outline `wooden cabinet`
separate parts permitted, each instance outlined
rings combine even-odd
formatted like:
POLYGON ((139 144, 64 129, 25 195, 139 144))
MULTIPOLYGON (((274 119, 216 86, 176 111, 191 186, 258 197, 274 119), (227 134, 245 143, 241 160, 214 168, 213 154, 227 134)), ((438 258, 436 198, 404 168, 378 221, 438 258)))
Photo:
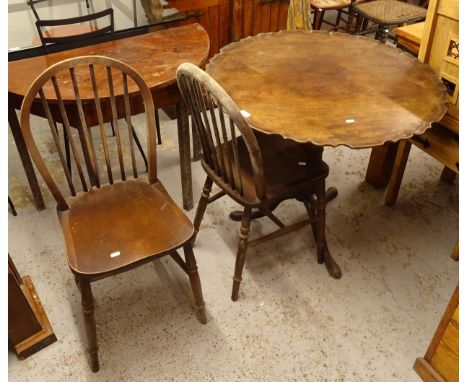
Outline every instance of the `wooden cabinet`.
POLYGON ((290 0, 168 0, 169 5, 186 14, 188 19, 176 25, 196 22, 200 23, 208 33, 210 40, 210 50, 209 59, 224 46, 233 41, 237 41, 245 37, 254 35, 264 32, 275 32, 286 28, 287 24, 288 6, 290 0))
POLYGON ((450 97, 448 108, 448 112, 441 122, 442 125, 458 135, 459 128, 459 120, 458 93, 459 86, 458 82, 459 64, 458 48, 459 48, 459 0, 431 0, 429 6, 421 43, 421 48, 419 54, 420 61, 428 64, 437 72, 449 91, 450 97))
MULTIPOLYGON (((419 54, 419 60, 430 65, 441 79, 447 88, 449 94, 448 111, 441 121, 425 132, 406 141, 400 141, 396 154, 392 172, 389 181, 385 201, 386 205, 392 205, 396 202, 403 176, 411 145, 415 145, 445 165, 441 176, 442 180, 452 183, 459 171, 459 149, 458 90, 459 57, 458 52, 459 45, 458 0, 431 0, 429 6, 423 32, 419 54)), ((371 175, 376 173, 374 163, 370 162, 366 179, 370 178, 372 184, 385 183, 385 178, 381 183, 378 177, 376 182, 371 175)), ((383 157, 384 154, 373 154, 371 160, 377 157, 383 157)))
POLYGON ((255 35, 264 32, 276 32, 280 30, 286 29, 287 24, 288 8, 289 0, 233 0, 232 35, 232 41, 237 41, 245 37, 255 35))
POLYGON ((445 312, 425 355, 424 358, 418 358, 414 365, 414 369, 425 382, 439 382, 443 381, 450 382, 458 382, 459 378, 459 292, 458 286, 453 294, 445 312))
POLYGON ((169 5, 177 9, 181 12, 186 14, 189 18, 183 23, 189 23, 198 22, 208 33, 210 40, 210 50, 209 57, 211 57, 219 51, 219 49, 226 45, 230 42, 231 7, 230 0, 168 0, 169 5))

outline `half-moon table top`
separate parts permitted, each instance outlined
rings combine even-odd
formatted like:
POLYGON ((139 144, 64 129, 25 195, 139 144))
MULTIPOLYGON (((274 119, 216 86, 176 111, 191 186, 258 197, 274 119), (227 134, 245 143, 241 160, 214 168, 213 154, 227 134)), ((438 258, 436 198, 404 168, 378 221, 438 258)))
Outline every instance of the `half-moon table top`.
POLYGON ((446 111, 447 94, 444 86, 432 69, 407 53, 367 38, 337 33, 297 30, 256 35, 226 46, 207 64, 207 71, 227 92, 238 105, 250 115, 247 119, 252 128, 271 134, 276 134, 300 142, 308 142, 322 146, 346 145, 352 148, 368 148, 420 134, 442 118, 446 111))
MULTIPOLYGON (((176 83, 176 70, 181 63, 189 62, 199 66, 204 64, 208 56, 210 44, 206 31, 198 24, 190 24, 183 26, 110 41, 55 53, 16 61, 8 62, 8 90, 11 95, 22 99, 30 86, 39 74, 47 68, 58 62, 71 58, 88 55, 94 55, 107 56, 121 61, 133 67, 143 78, 152 91, 159 88, 163 88, 176 83)), ((80 81, 80 72, 77 72, 77 78, 80 88, 80 95, 83 101, 95 99, 88 72, 83 72, 81 78, 87 78, 87 81, 80 81)), ((75 101, 75 96, 72 88, 70 85, 61 96, 66 101, 75 101)), ((51 83, 44 87, 46 97, 50 100, 57 99, 51 83)), ((102 70, 101 72, 96 71, 96 80, 107 82, 106 72, 102 70)), ((116 84, 116 96, 123 92, 123 87, 116 84)), ((130 82, 129 87, 129 93, 136 89, 130 82)), ((108 94, 100 94, 101 98, 108 94)))

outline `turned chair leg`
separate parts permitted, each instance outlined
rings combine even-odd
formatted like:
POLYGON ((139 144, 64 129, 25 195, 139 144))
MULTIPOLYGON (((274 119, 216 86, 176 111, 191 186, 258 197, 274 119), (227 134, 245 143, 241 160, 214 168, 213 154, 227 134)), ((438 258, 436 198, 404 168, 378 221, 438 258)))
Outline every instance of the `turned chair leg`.
POLYGON ((312 23, 312 29, 315 30, 319 30, 320 28, 320 20, 322 12, 322 10, 318 9, 314 9, 314 17, 312 23))
POLYGON ((201 285, 196 262, 193 252, 192 244, 186 244, 183 248, 184 252, 187 272, 189 276, 191 287, 194 295, 196 306, 196 311, 197 317, 202 324, 207 324, 207 319, 201 285))
POLYGON ((207 177, 205 182, 201 196, 198 205, 194 221, 194 235, 192 239, 192 245, 194 244, 199 231, 200 226, 205 213, 209 198, 213 183, 213 180, 209 177, 207 177))
POLYGON ((97 342, 96 322, 95 321, 93 299, 92 292, 89 280, 85 279, 79 279, 80 290, 82 297, 82 308, 84 319, 86 333, 88 344, 88 353, 90 354, 91 362, 91 370, 96 373, 99 369, 98 349, 97 342))
POLYGON ((339 26, 340 21, 341 23, 342 10, 337 10, 337 15, 334 28, 333 29, 334 31, 338 30, 339 26))
POLYGON ((248 245, 248 239, 250 227, 251 215, 251 207, 246 207, 243 214, 241 224, 239 237, 239 241, 236 259, 234 276, 233 278, 232 295, 231 297, 232 301, 237 301, 238 297, 238 293, 240 285, 242 278, 242 274, 246 253, 248 245))

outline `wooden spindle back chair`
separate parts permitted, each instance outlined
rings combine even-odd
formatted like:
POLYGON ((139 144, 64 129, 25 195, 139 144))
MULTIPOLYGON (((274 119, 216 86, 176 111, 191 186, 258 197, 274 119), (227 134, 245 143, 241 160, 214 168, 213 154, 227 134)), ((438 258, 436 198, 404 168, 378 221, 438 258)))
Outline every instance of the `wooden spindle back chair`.
MULTIPOLYGON (((30 6, 33 13, 36 19, 36 20, 40 20, 39 14, 37 12, 35 5, 36 4, 47 1, 49 0, 27 0, 27 4, 30 6)), ((85 3, 88 13, 90 12, 91 4, 91 0, 85 0, 85 3)))
POLYGON ((194 221, 195 231, 194 241, 199 230, 207 205, 223 196, 228 195, 244 207, 231 298, 237 300, 247 246, 257 244, 267 239, 288 233, 307 224, 312 224, 318 247, 318 262, 325 262, 332 277, 341 278, 341 271, 331 257, 326 246, 325 233, 325 179, 328 174, 328 167, 322 160, 323 149, 309 144, 300 144, 283 138, 279 136, 263 134, 253 131, 244 117, 243 113, 218 83, 200 68, 186 62, 177 69, 177 81, 184 100, 189 110, 200 139, 203 153, 201 163, 207 175, 203 190, 194 221), (272 211, 281 202, 292 197, 305 203, 309 218, 301 222, 286 226, 272 211), (270 219, 280 228, 274 232, 255 240, 247 242, 253 207, 270 219), (220 187, 221 191, 210 197, 213 181, 220 187))
POLYGON ((169 196, 157 176, 155 113, 151 92, 141 76, 129 66, 117 60, 100 56, 84 56, 63 61, 51 66, 39 75, 28 91, 22 104, 20 120, 25 142, 33 160, 57 203, 57 210, 66 245, 69 265, 80 288, 92 370, 96 372, 99 368, 93 301, 90 282, 128 270, 154 259, 169 255, 179 264, 189 277, 196 303, 198 317, 202 323, 206 323, 206 318, 200 282, 192 249, 193 225, 169 196), (143 120, 147 133, 148 171, 144 177, 139 177, 134 145, 134 120, 130 107, 137 102, 144 103, 145 113, 143 120), (86 122, 80 90, 85 87, 92 88, 94 105, 99 123, 99 134, 93 134, 86 122), (69 141, 74 161, 74 169, 79 175, 73 177, 67 165, 51 113, 59 113, 69 141), (34 134, 39 127, 32 129, 31 110, 36 107, 42 107, 48 121, 50 134, 47 139, 43 134, 34 134), (103 121, 105 113, 110 113, 114 122, 116 135, 115 144, 112 149, 106 138, 103 121), (70 118, 79 118, 76 135, 70 127, 70 118), (47 165, 45 157, 55 156, 57 166, 47 165), (184 251, 185 261, 176 253, 181 247, 184 251), (45 155, 43 150, 38 146, 48 146, 45 155), (68 114, 71 103, 75 110, 68 114))
POLYGON ((255 136, 238 107, 217 83, 202 70, 193 70, 191 66, 183 64, 178 68, 178 83, 191 115, 202 146, 202 164, 206 171, 220 182, 227 191, 243 202, 251 204, 257 204, 266 197, 263 161, 259 145, 255 136), (251 168, 255 193, 248 193, 247 187, 241 174, 241 168, 239 148, 240 137, 249 154, 247 166, 251 168))
POLYGON ((147 108, 146 119, 147 127, 148 181, 153 184, 157 180, 156 165, 156 148, 154 131, 150 128, 155 122, 152 96, 143 79, 130 67, 118 61, 106 57, 88 56, 63 61, 49 68, 39 76, 29 90, 23 102, 21 123, 25 139, 29 141, 29 149, 36 158, 38 168, 57 202, 60 210, 66 209, 65 193, 59 187, 61 183, 54 180, 33 138, 30 122, 29 110, 41 108, 40 113, 46 117, 57 155, 50 160, 59 159, 71 195, 75 196, 80 189, 86 192, 107 183, 113 184, 115 180, 125 181, 129 175, 138 178, 137 160, 135 154, 135 138, 130 101, 132 97, 142 97, 147 108), (95 133, 87 123, 80 91, 81 87, 92 88, 94 98, 93 102, 99 123, 99 135, 95 133), (111 113, 116 135, 114 143, 107 139, 104 123, 104 113, 102 99, 109 100, 111 113), (64 149, 61 145, 55 122, 58 118, 63 125, 65 134, 71 149, 73 163, 70 169, 66 162, 64 149), (125 139, 128 144, 130 156, 125 159, 124 144, 125 139), (118 166, 113 166, 112 153, 115 149, 118 160, 118 166), (77 171, 79 178, 71 177, 73 168, 77 171), (119 113, 125 109, 125 118, 119 119, 119 113), (105 163, 99 162, 99 148, 105 163), (123 98, 116 98, 115 93, 123 93, 123 98), (71 122, 79 133, 75 134, 71 127, 71 122), (115 167, 118 167, 118 178, 115 173, 115 167), (47 100, 52 99, 57 102, 51 102, 47 100), (102 86, 104 81, 108 86, 102 86), (105 171, 100 171, 103 166, 105 171))

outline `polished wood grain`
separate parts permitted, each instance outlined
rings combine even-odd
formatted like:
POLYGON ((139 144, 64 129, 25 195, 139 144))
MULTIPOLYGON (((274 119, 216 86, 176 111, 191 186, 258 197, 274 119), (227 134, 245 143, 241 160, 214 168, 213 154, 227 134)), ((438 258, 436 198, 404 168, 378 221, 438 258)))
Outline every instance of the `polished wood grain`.
POLYGON ((198 233, 207 205, 225 195, 239 203, 244 209, 242 216, 231 298, 237 301, 242 273, 248 246, 288 233, 305 225, 311 225, 317 244, 317 259, 320 264, 324 262, 330 274, 336 278, 341 278, 341 271, 329 253, 325 236, 325 207, 326 203, 325 180, 328 174, 328 167, 322 160, 323 149, 309 144, 299 144, 276 135, 267 135, 253 131, 237 106, 225 91, 208 74, 197 67, 188 63, 180 66, 177 72, 177 79, 181 92, 192 115, 202 145, 203 153, 201 164, 207 175, 194 221, 195 235, 198 233), (304 203, 309 218, 302 222, 286 225, 271 211, 283 200, 296 199, 304 203), (277 230, 260 238, 249 241, 249 234, 253 208, 258 209, 278 226, 277 230), (220 192, 210 197, 213 182, 221 188, 220 192))
MULTIPOLYGON (((209 48, 209 40, 206 32, 199 24, 190 24, 185 26, 102 43, 66 51, 12 62, 8 63, 8 91, 21 101, 29 87, 39 74, 52 65, 69 58, 96 54, 111 57, 132 66, 143 78, 152 92, 168 87, 176 82, 175 75, 177 67, 184 62, 190 62, 196 65, 202 65, 207 57, 209 48)), ((91 81, 82 84, 81 96, 83 101, 94 101, 91 81)), ((74 102, 74 94, 72 89, 67 89, 62 96, 64 102, 70 101, 74 102)), ((54 100, 54 95, 51 85, 45 88, 46 99, 54 100)), ((98 84, 107 82, 104 73, 100 73, 97 78, 98 84)), ((134 95, 136 88, 130 90, 130 96, 134 95)), ((122 95, 121 87, 115 91, 122 95)), ((107 93, 102 93, 102 97, 106 97, 107 93)), ((155 101, 161 98, 156 96, 155 101)), ((77 78, 80 82, 79 72, 77 78)))
MULTIPOLYGON (((142 76, 152 92, 155 108, 174 106, 180 104, 180 96, 175 77, 177 67, 184 62, 190 62, 196 65, 203 65, 208 56, 210 43, 206 32, 199 24, 190 24, 184 26, 84 47, 52 54, 30 58, 9 63, 8 89, 9 93, 9 108, 20 108, 21 103, 30 85, 41 72, 57 62, 75 57, 98 54, 118 59, 132 66, 142 76)), ((95 103, 92 83, 86 76, 87 72, 78 68, 76 74, 80 87, 80 94, 83 105, 83 113, 87 125, 92 126, 99 125, 95 103)), ((183 156, 181 163, 181 172, 184 208, 191 209, 193 205, 190 160, 189 156, 183 156)), ((62 122, 53 85, 49 83, 43 87, 46 100, 51 101, 50 110, 55 121, 62 122)), ((109 101, 109 90, 104 88, 100 93, 103 121, 108 122, 114 120, 109 101)), ((144 112, 136 86, 129 84, 130 106, 133 114, 144 112)), ((122 82, 116 82, 115 87, 115 94, 117 105, 117 118, 125 118, 125 106, 122 101, 123 87, 122 82)), ((73 89, 67 87, 61 94, 65 107, 74 107, 75 97, 73 89)), ((178 116, 178 129, 188 129, 187 113, 183 113, 178 116)), ((96 73, 96 83, 100 85, 107 83, 106 72, 99 70, 96 73)), ((33 178, 30 182, 39 205, 44 205, 33 178)), ((79 125, 80 121, 77 113, 69 113, 71 127, 79 125)), ((20 153, 28 174, 34 171, 28 164, 27 153, 20 153)), ((8 115, 12 130, 17 126, 15 110, 8 115)), ((36 102, 32 106, 33 113, 45 117, 40 105, 36 102)), ((178 134, 183 139, 189 140, 188 132, 183 131, 178 134)), ((179 142, 179 148, 191 147, 189 142, 179 142)), ((182 106, 179 111, 183 111, 182 106)))
POLYGON ((445 113, 447 96, 445 89, 433 70, 408 54, 363 37, 314 31, 284 31, 277 33, 263 34, 228 45, 207 64, 207 70, 223 87, 237 104, 251 115, 247 120, 254 129, 270 134, 276 134, 301 142, 309 142, 322 146, 333 146, 344 145, 354 148, 373 147, 422 133, 429 128, 432 122, 440 120, 445 113))
MULTIPOLYGON (((153 97, 143 78, 131 67, 120 61, 102 56, 84 56, 66 60, 51 66, 35 80, 24 97, 20 120, 22 132, 29 151, 35 164, 57 203, 58 218, 64 235, 69 265, 80 288, 88 349, 91 359, 91 369, 95 372, 99 370, 97 335, 91 282, 125 271, 152 260, 168 255, 175 259, 189 277, 196 303, 198 317, 202 323, 206 323, 203 297, 195 259, 191 247, 194 229, 192 224, 167 193, 157 176, 156 130, 153 97), (142 124, 146 131, 148 166, 147 172, 138 167, 135 156, 134 125, 130 103, 130 89, 137 94, 145 112, 142 124), (49 123, 48 128, 54 147, 45 155, 36 141, 36 129, 31 127, 31 108, 38 98, 49 123), (93 134, 85 118, 81 94, 89 82, 91 85, 100 134, 93 134), (69 167, 50 110, 51 103, 58 104, 72 153, 73 167, 69 167), (106 136, 100 97, 108 91, 115 130, 115 139, 112 144, 106 136), (118 121, 116 99, 116 82, 119 77, 122 86, 125 118, 118 121), (68 117, 70 110, 73 115, 78 114, 80 123, 76 126, 78 133, 71 130, 68 117), (75 94, 74 107, 67 110, 62 94, 75 94), (45 90, 51 83, 55 94, 54 101, 46 98, 45 90), (184 249, 185 263, 177 253, 177 249, 184 249), (98 72, 108 74, 98 82, 98 72)), ((68 96, 67 103, 73 102, 68 96)))

